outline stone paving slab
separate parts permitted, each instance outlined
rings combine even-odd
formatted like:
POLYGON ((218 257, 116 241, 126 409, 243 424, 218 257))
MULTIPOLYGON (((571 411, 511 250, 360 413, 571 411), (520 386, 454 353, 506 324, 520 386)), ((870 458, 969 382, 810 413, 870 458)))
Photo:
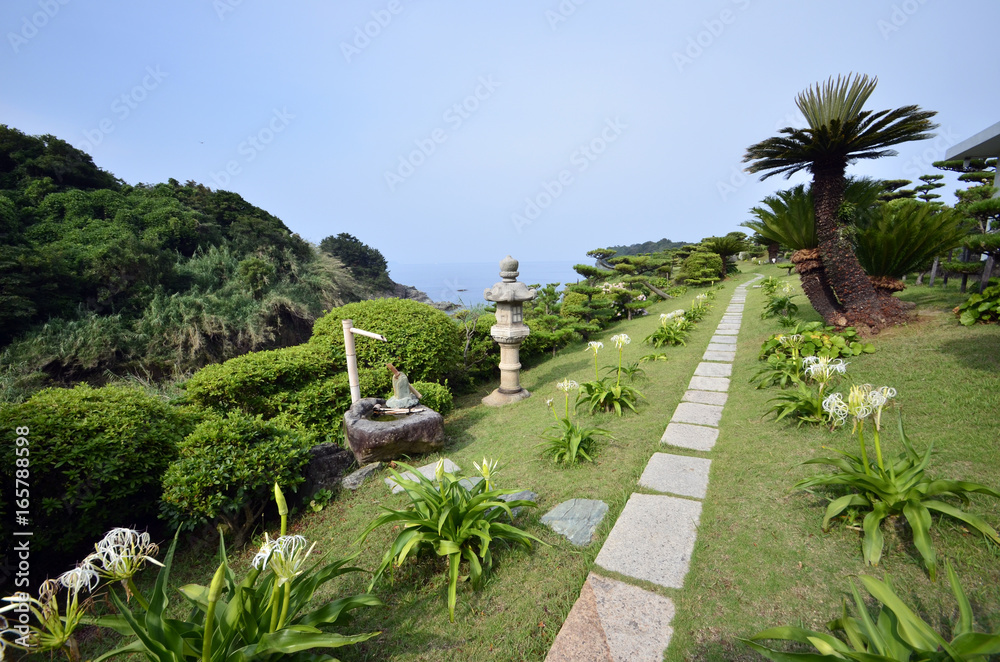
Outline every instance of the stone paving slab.
POLYGON ((633 493, 595 560, 596 564, 604 569, 669 588, 682 588, 685 576, 688 571, 701 511, 701 502, 677 497, 633 493))
POLYGON ((714 446, 717 440, 719 432, 717 428, 670 422, 661 438, 661 443, 700 451, 710 451, 714 446))
POLYGON ((586 546, 591 542, 594 531, 603 519, 608 510, 608 506, 604 501, 588 499, 571 499, 558 505, 541 517, 541 521, 554 531, 564 536, 573 544, 577 546, 586 546))
POLYGON ((682 397, 682 401, 695 402, 722 406, 727 402, 728 394, 724 393, 709 391, 687 390, 682 397))
POLYGON ((721 328, 722 324, 715 332, 716 335, 726 335, 735 336, 739 334, 739 329, 729 329, 721 328))
POLYGON ((713 377, 693 376, 687 388, 695 390, 716 391, 727 392, 730 384, 729 378, 721 377, 713 377))
POLYGON ((639 481, 640 486, 656 491, 701 499, 706 497, 711 460, 697 457, 675 455, 664 453, 653 453, 639 481))
POLYGON ((673 634, 670 624, 675 613, 675 607, 670 599, 629 584, 590 573, 573 608, 559 632, 546 658, 546 662, 660 662, 673 634))
POLYGON ((710 339, 709 343, 715 343, 732 345, 736 345, 738 341, 736 337, 728 335, 713 335, 710 339))
POLYGON ((733 330, 738 331, 741 325, 739 324, 726 323, 720 322, 716 330, 733 330))
POLYGON ((735 360, 735 351, 706 351, 703 355, 702 360, 705 361, 730 362, 735 360))
POLYGON ((731 376, 732 370, 732 364, 706 363, 703 362, 698 365, 694 372, 694 376, 719 377, 727 377, 731 376))
POLYGON ((341 480, 342 487, 353 491, 359 489, 364 482, 365 482, 381 468, 382 464, 379 460, 368 464, 355 471, 341 480))
POLYGON ((722 415, 723 407, 719 406, 699 403, 683 402, 678 404, 670 422, 681 423, 687 423, 717 427, 722 415))
POLYGON ((714 351, 735 352, 735 347, 736 343, 720 343, 710 342, 705 350, 710 351, 714 351))
POLYGON ((742 315, 723 315, 721 322, 724 323, 741 323, 742 315))
MULTIPOLYGON (((429 479, 433 480, 435 475, 436 462, 416 468, 418 472, 429 479)), ((384 478, 384 483, 392 489, 393 494, 401 492, 405 489, 396 483, 394 477, 384 478)), ((450 473, 456 473, 460 471, 460 467, 449 459, 444 457, 444 471, 450 473)), ((408 480, 416 480, 416 476, 412 473, 408 471, 401 474, 401 477, 408 480)))

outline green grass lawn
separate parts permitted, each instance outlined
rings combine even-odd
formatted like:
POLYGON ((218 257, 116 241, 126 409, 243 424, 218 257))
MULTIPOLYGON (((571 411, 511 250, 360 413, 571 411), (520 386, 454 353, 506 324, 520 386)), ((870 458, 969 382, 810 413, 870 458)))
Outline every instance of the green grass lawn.
MULTIPOLYGON (((638 415, 579 417, 613 432, 614 440, 603 442, 595 461, 566 469, 540 457, 540 433, 554 421, 544 401, 551 396, 561 408, 563 395, 554 384, 567 377, 580 382, 594 378, 593 358, 580 343, 522 373, 522 384, 534 394, 530 399, 495 410, 478 403, 496 384, 462 398, 446 422, 447 447, 443 453, 413 459, 418 465, 447 456, 473 475, 472 463, 486 457, 500 460, 503 469, 494 482, 501 488, 531 489, 539 494, 538 508, 520 517, 523 528, 550 544, 526 550, 497 546, 493 574, 479 593, 460 583, 455 624, 448 623, 445 562, 435 558, 405 566, 374 590, 387 607, 359 611, 348 632, 382 631, 379 637, 336 653, 343 660, 542 660, 572 606, 600 548, 652 453, 663 450, 658 442, 736 286, 752 277, 746 272, 726 282, 711 311, 691 335, 686 347, 668 348, 669 361, 644 363, 647 379, 635 384, 646 396, 638 415), (611 507, 591 546, 579 549, 538 522, 542 514, 568 498, 603 499, 611 507)), ((712 458, 712 471, 691 570, 681 591, 643 585, 674 600, 677 608, 668 660, 760 659, 734 641, 771 625, 800 623, 815 628, 838 615, 849 575, 891 573, 901 594, 922 609, 931 621, 949 620, 955 611, 946 580, 930 583, 907 536, 889 535, 881 567, 862 566, 859 531, 838 524, 827 534, 820 530, 824 501, 817 495, 789 492, 790 486, 810 470, 798 464, 819 454, 823 445, 850 448, 849 430, 832 433, 761 420, 773 390, 755 390, 747 381, 756 369, 760 342, 780 328, 775 321, 758 320, 762 294, 750 289, 719 443, 710 454, 671 448, 668 452, 712 458)), ((947 310, 963 298, 950 291, 911 288, 901 296, 921 303, 913 323, 876 336, 877 354, 852 359, 847 380, 893 385, 910 435, 920 448, 932 440, 939 451, 930 473, 1000 486, 1000 327, 960 327, 947 310)), ((395 533, 387 528, 374 532, 360 549, 354 541, 382 506, 400 508, 409 501, 402 495, 391 495, 383 482, 384 472, 356 492, 342 492, 323 511, 295 516, 289 530, 318 541, 318 550, 334 558, 360 553, 354 564, 374 570, 395 533)), ((953 558, 984 629, 1000 625, 1000 553, 953 523, 941 522, 932 531, 940 559, 953 558)), ((649 316, 615 325, 597 338, 606 344, 598 359, 602 368, 618 361, 611 335, 624 332, 633 339, 623 352, 626 363, 655 351, 641 342, 658 324, 659 313, 688 306, 695 290, 678 300, 652 304, 649 316)), ((210 547, 180 552, 170 584, 207 583, 214 569, 214 550, 210 547)), ((356 574, 331 582, 322 598, 365 592, 369 575, 356 574)), ((970 510, 1000 526, 1000 504, 978 497, 970 510)), ((255 548, 231 556, 238 575, 246 568, 255 548)), ((109 647, 107 639, 88 642, 84 653, 109 647)), ((885 443, 895 453, 895 438, 890 432, 885 443)), ((801 296, 802 315, 812 311, 801 296)), ((756 267, 769 275, 774 267, 756 267)))

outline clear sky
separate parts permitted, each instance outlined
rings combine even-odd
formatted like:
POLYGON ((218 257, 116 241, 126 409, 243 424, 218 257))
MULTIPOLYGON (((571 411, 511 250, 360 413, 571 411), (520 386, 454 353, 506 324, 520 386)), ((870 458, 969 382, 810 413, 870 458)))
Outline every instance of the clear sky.
MULTIPOLYGON (((693 241, 735 230, 762 197, 806 178, 757 180, 741 173, 744 148, 798 122, 794 95, 831 75, 858 71, 880 78, 868 107, 877 110, 913 104, 938 112, 938 139, 899 146, 899 156, 856 165, 850 173, 915 180, 951 146, 1000 120, 995 46, 1000 4, 995 0, 816 0, 806 1, 518 0, 467 2, 435 0, 294 1, 234 0, 4 0, 0 8, 0 121, 31 134, 54 134, 89 152, 97 164, 129 183, 193 180, 235 192, 275 215, 309 241, 348 231, 398 263, 488 262, 510 253, 522 260, 582 259, 589 248, 661 239, 693 241)), ((943 200, 954 203, 952 182, 943 200)))

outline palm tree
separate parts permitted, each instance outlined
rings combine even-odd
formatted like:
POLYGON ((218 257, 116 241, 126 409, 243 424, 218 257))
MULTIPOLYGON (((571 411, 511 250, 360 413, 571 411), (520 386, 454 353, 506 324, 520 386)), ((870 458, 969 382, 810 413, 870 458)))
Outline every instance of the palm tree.
MULTIPOLYGON (((829 323, 841 326, 847 324, 843 307, 838 301, 829 283, 820 255, 816 230, 814 201, 810 191, 802 184, 763 199, 762 205, 749 210, 755 219, 741 224, 754 230, 764 238, 793 250, 791 260, 796 266, 804 292, 813 306, 829 323)), ((842 212, 848 211, 853 220, 867 219, 883 187, 882 182, 866 178, 848 178, 845 185, 842 212)))
POLYGON ((724 280, 728 269, 728 262, 729 258, 747 249, 747 242, 739 236, 744 233, 739 233, 733 234, 731 233, 723 237, 711 237, 704 239, 701 243, 708 251, 719 255, 722 260, 722 266, 720 276, 720 280, 724 280))
POLYGON ((932 137, 929 131, 937 127, 929 120, 937 113, 920 110, 916 105, 875 112, 861 109, 877 85, 877 78, 852 74, 845 77, 830 78, 823 86, 819 84, 797 95, 796 104, 807 121, 808 128, 783 127, 779 135, 750 146, 743 159, 750 173, 763 172, 762 180, 779 173, 788 176, 803 170, 811 171, 817 240, 824 269, 849 321, 854 324, 865 324, 876 330, 891 322, 885 299, 878 296, 870 280, 860 266, 849 242, 841 236, 838 215, 843 198, 846 166, 857 159, 871 159, 895 155, 889 146, 932 137))

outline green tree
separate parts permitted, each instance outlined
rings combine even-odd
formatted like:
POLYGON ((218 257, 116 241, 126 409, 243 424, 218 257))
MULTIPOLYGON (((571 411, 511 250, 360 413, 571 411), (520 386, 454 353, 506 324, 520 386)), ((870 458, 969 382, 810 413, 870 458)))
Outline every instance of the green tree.
POLYGON ((935 125, 929 120, 935 113, 921 110, 915 105, 875 112, 862 109, 878 82, 863 75, 849 76, 829 80, 799 94, 795 102, 809 125, 805 128, 786 127, 780 130, 780 135, 749 146, 744 157, 749 172, 763 172, 762 179, 779 174, 787 176, 806 169, 811 173, 817 235, 823 268, 851 323, 864 324, 876 329, 889 324, 894 312, 887 299, 881 298, 858 262, 851 245, 841 234, 837 216, 843 199, 846 165, 858 159, 873 159, 897 154, 890 147, 900 143, 928 138, 935 125))
POLYGON ((369 285, 376 291, 383 291, 392 289, 392 282, 388 274, 386 261, 380 251, 365 244, 355 237, 348 233, 341 233, 335 236, 329 236, 320 241, 320 249, 325 252, 339 259, 351 272, 358 280, 369 285))
POLYGON ((702 240, 701 245, 706 248, 709 252, 719 255, 722 263, 720 279, 724 280, 728 270, 729 258, 738 254, 748 248, 745 233, 730 233, 723 237, 709 237, 702 240))

